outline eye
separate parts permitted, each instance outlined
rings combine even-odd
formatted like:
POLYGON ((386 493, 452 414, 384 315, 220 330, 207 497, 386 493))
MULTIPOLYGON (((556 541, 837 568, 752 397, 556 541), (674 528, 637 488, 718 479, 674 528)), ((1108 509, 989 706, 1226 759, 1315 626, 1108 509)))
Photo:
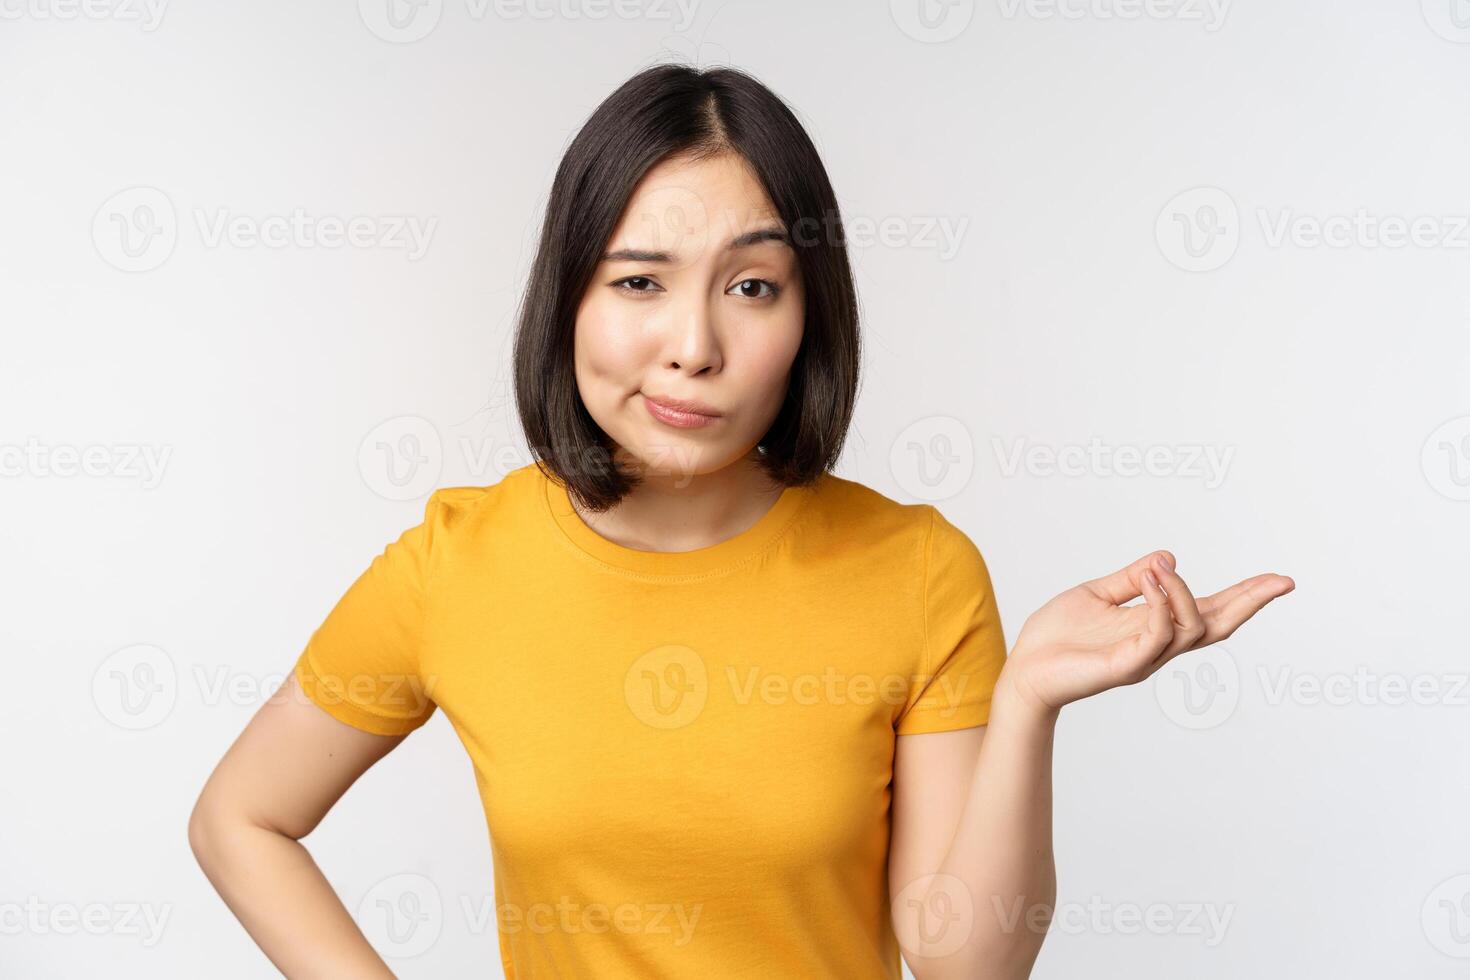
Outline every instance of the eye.
POLYGON ((658 290, 655 284, 649 277, 633 276, 616 281, 610 285, 622 292, 636 294, 647 294, 658 290))
POLYGON ((757 278, 750 278, 737 283, 735 288, 741 290, 741 294, 744 298, 753 299, 770 299, 780 294, 781 288, 775 283, 768 280, 757 278), (763 295, 759 294, 759 289, 762 285, 770 291, 763 295), (752 286, 756 287, 756 294, 752 295, 747 288, 752 286))

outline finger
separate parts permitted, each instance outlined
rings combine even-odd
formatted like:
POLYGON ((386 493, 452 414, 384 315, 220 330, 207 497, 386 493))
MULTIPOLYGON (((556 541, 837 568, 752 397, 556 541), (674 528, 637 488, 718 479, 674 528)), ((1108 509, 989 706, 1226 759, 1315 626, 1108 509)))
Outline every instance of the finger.
POLYGON ((1140 576, 1148 611, 1144 631, 1119 644, 1114 653, 1114 674, 1119 683, 1135 683, 1150 674, 1152 664, 1169 645, 1175 634, 1174 623, 1168 600, 1152 571, 1145 567, 1140 576))
POLYGON ((1213 644, 1232 635, 1236 629, 1272 600, 1293 590, 1296 584, 1289 577, 1275 574, 1264 574, 1246 580, 1219 593, 1200 604, 1206 627, 1206 632, 1201 645, 1213 644))
POLYGON ((1124 568, 1105 576, 1082 583, 1085 587, 1101 598, 1115 605, 1121 605, 1145 594, 1142 585, 1142 573, 1157 558, 1162 558, 1171 569, 1175 563, 1173 554, 1164 550, 1149 553, 1124 568))
POLYGON ((1161 662, 1192 648, 1202 639, 1206 631, 1204 619, 1188 586, 1173 567, 1160 559, 1153 564, 1152 569, 1167 595, 1172 616, 1176 626, 1171 644, 1160 654, 1161 662))
POLYGON ((1266 573, 1248 578, 1214 594, 1198 600, 1198 606, 1202 614, 1208 617, 1239 595, 1265 580, 1284 579, 1287 586, 1285 591, 1290 592, 1296 584, 1288 577, 1270 573, 1266 573))

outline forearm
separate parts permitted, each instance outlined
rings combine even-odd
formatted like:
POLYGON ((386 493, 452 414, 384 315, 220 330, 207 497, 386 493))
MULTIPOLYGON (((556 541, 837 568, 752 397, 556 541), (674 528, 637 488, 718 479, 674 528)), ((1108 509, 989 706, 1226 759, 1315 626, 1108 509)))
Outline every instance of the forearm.
POLYGON ((1040 708, 1020 695, 1004 673, 994 693, 990 717, 961 818, 928 894, 933 908, 971 909, 968 919, 958 923, 967 939, 959 949, 922 963, 915 973, 918 980, 1025 980, 1042 946, 1057 892, 1052 835, 1052 756, 1057 711, 1040 708))
POLYGON ((242 821, 232 822, 204 817, 190 823, 190 843, 206 876, 258 946, 287 979, 298 980, 345 977, 391 980, 395 977, 368 942, 303 844, 287 835, 242 821))

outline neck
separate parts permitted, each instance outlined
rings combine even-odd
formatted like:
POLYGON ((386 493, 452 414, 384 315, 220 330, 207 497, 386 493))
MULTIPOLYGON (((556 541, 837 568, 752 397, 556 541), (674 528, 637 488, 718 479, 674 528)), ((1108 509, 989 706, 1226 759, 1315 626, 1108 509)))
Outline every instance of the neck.
POLYGON ((661 473, 643 473, 640 484, 615 506, 601 514, 589 513, 574 505, 585 523, 601 536, 626 547, 644 551, 679 552, 708 547, 735 536, 755 525, 780 497, 784 487, 771 480, 757 464, 753 454, 707 474, 693 475, 661 473))

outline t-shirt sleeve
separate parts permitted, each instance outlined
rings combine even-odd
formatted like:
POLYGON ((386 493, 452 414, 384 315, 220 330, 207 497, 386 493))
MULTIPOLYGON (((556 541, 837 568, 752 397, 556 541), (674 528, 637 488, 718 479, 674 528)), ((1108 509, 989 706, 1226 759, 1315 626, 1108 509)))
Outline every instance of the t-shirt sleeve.
POLYGON ((312 635, 295 663, 294 674, 307 697, 332 716, 349 725, 374 734, 401 736, 425 724, 437 707, 430 698, 433 685, 421 673, 419 660, 429 579, 442 517, 441 497, 436 493, 427 503, 424 522, 409 529, 377 555, 339 600, 312 635))
POLYGON ((931 505, 927 505, 932 513, 925 558, 923 666, 912 684, 907 708, 895 724, 898 735, 958 730, 988 723, 992 694, 1006 658, 1006 644, 987 567, 975 543, 931 505))

